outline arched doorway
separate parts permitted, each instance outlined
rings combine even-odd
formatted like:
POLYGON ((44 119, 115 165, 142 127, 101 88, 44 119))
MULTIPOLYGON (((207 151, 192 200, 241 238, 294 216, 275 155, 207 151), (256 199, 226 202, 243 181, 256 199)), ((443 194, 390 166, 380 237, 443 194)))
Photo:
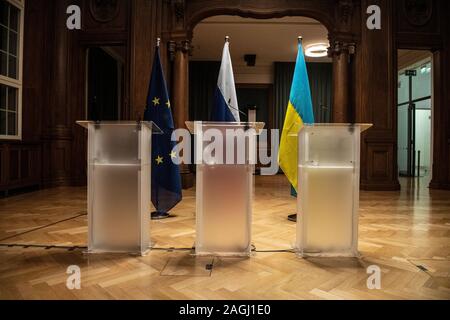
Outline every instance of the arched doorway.
POLYGON ((297 39, 300 34, 303 38, 303 47, 307 50, 306 57, 310 79, 314 110, 316 122, 332 122, 332 59, 327 55, 328 39, 328 29, 315 19, 300 17, 292 17, 265 19, 257 19, 222 15, 208 18, 199 22, 193 32, 192 44, 193 50, 190 57, 189 74, 190 111, 188 120, 208 120, 219 69, 225 35, 231 38, 231 54, 238 97, 239 106, 244 118, 248 117, 250 107, 258 120, 266 123, 267 129, 281 129, 284 121, 297 53, 297 39), (319 44, 323 45, 322 55, 309 53, 309 48, 316 48, 319 44))
POLYGON ((173 65, 173 95, 174 105, 184 106, 175 111, 175 122, 182 127, 189 114, 188 89, 189 85, 188 68, 192 46, 194 30, 201 21, 211 17, 223 15, 263 20, 287 17, 303 17, 314 19, 326 28, 330 45, 329 53, 333 60, 334 77, 333 82, 333 97, 334 111, 333 118, 334 122, 350 122, 354 117, 351 104, 352 102, 349 81, 353 72, 351 56, 354 54, 357 36, 351 32, 351 24, 352 6, 341 4, 334 6, 330 4, 320 5, 297 3, 284 8, 278 4, 273 6, 269 3, 249 5, 241 8, 225 2, 221 5, 198 7, 189 8, 189 1, 183 9, 188 13, 184 16, 180 16, 170 34, 168 49, 173 65), (342 14, 342 19, 335 19, 335 14, 342 14))
MULTIPOLYGON (((314 19, 302 17, 290 17, 266 19, 243 18, 238 16, 220 15, 205 19, 198 23, 193 31, 192 44, 193 49, 190 57, 189 70, 189 121, 208 121, 212 110, 215 90, 221 62, 221 58, 225 36, 229 36, 237 97, 242 121, 256 121, 265 123, 265 128, 270 130, 283 128, 292 82, 298 50, 298 36, 301 35, 306 57, 315 119, 318 123, 328 123, 332 121, 333 70, 331 57, 328 56, 328 31, 324 25, 314 19), (317 48, 322 44, 322 52, 317 48), (315 50, 314 54, 310 49, 315 50)), ((269 137, 259 137, 258 153, 270 154, 272 137, 269 130, 269 137)), ((257 165, 257 173, 261 166, 257 165)))
MULTIPOLYGON (((192 45, 194 30, 199 23, 205 19, 220 15, 226 15, 263 20, 287 17, 304 17, 313 19, 323 25, 328 34, 327 38, 330 45, 329 52, 333 65, 332 94, 333 112, 331 116, 333 122, 342 123, 353 122, 355 117, 353 103, 354 103, 351 80, 354 76, 355 70, 352 58, 355 52, 355 43, 357 38, 351 31, 351 8, 341 5, 337 7, 330 4, 324 6, 312 4, 296 3, 295 7, 283 8, 278 5, 272 6, 260 4, 247 8, 241 8, 224 3, 221 7, 211 6, 188 8, 191 3, 187 2, 185 8, 186 16, 180 16, 176 21, 173 29, 170 33, 170 40, 168 44, 168 50, 172 65, 172 99, 175 107, 174 114, 176 126, 183 127, 185 122, 189 119, 190 110, 189 101, 189 62, 192 51, 192 45), (337 13, 342 15, 342 19, 334 19, 337 13)), ((184 187, 188 188, 193 185, 193 177, 187 168, 182 168, 184 187)), ((217 37, 222 41, 221 37, 217 37)))

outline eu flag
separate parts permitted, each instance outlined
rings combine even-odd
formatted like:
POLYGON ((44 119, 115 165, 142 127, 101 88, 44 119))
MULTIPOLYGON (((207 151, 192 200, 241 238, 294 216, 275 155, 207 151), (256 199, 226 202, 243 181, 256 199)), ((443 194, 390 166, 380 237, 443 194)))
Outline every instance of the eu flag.
POLYGON ((171 137, 174 127, 169 96, 160 58, 159 45, 156 49, 147 100, 147 104, 144 117, 145 121, 153 121, 158 127, 162 129, 163 134, 153 135, 152 154, 152 198, 152 202, 157 211, 156 213, 152 214, 153 218, 159 218, 166 217, 168 213, 182 198, 181 178, 178 165, 174 164, 173 159, 177 156, 173 150, 175 142, 171 141, 171 137))

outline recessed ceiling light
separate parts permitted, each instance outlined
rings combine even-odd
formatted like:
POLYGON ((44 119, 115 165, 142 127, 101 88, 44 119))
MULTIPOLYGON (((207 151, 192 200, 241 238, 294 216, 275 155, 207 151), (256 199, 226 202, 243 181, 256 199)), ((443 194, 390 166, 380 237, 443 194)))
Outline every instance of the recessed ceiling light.
POLYGON ((322 43, 317 43, 319 44, 314 44, 307 46, 305 50, 305 54, 306 56, 315 58, 326 57, 328 54, 328 44, 322 43))
POLYGON ((430 73, 431 71, 431 66, 428 64, 424 64, 426 65, 423 65, 420 69, 421 74, 430 73))

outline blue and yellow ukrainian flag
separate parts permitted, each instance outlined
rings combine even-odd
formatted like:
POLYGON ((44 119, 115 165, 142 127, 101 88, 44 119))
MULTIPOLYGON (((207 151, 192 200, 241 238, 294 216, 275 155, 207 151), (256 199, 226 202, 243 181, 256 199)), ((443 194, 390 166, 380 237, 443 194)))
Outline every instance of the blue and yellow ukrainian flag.
POLYGON ((301 38, 299 38, 298 53, 294 75, 287 111, 280 144, 279 157, 279 163, 281 168, 296 192, 298 187, 298 142, 297 135, 304 124, 310 124, 314 123, 314 117, 311 94, 305 59, 301 38))

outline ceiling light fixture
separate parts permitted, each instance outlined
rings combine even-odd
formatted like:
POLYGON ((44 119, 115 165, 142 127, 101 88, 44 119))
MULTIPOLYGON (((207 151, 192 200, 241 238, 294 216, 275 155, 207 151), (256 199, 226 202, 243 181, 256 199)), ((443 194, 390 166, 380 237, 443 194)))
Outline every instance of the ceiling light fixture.
POLYGON ((421 74, 430 73, 431 71, 431 66, 428 64, 423 65, 421 68, 420 66, 420 70, 421 74))
POLYGON ((308 57, 318 58, 322 57, 326 57, 328 54, 328 44, 323 43, 319 43, 317 44, 313 44, 306 47, 305 51, 305 55, 308 57))

